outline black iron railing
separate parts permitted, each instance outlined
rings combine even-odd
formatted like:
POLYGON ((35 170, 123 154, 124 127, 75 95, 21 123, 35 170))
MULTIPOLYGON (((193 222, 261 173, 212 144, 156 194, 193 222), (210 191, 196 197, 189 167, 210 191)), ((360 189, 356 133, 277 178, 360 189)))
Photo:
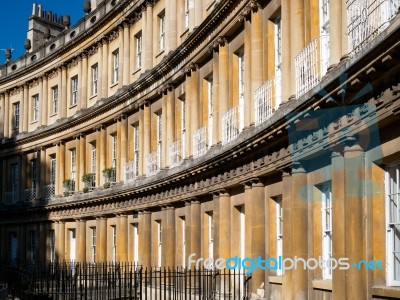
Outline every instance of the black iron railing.
POLYGON ((18 297, 22 300, 43 299, 63 300, 82 299, 104 300, 113 299, 213 299, 250 299, 249 285, 251 277, 238 270, 219 270, 197 269, 190 270, 183 268, 150 268, 146 269, 132 263, 86 263, 65 262, 61 263, 20 263, 7 266, 3 263, 0 269, 0 283, 6 284, 8 288, 8 294, 13 297, 18 297))

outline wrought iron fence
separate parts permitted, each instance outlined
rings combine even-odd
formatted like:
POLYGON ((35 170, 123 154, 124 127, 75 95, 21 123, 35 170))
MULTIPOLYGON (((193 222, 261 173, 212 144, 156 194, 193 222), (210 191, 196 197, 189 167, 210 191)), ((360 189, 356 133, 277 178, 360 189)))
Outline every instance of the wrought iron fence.
POLYGON ((193 158, 197 158, 206 154, 208 148, 207 145, 207 127, 202 127, 193 132, 193 158))
POLYGON ((31 202, 35 200, 36 198, 36 189, 32 188, 30 189, 25 189, 24 194, 24 200, 28 202, 31 202))
POLYGON ((256 119, 255 124, 259 125, 266 121, 273 113, 277 107, 280 102, 280 95, 281 81, 279 76, 274 78, 267 81, 259 88, 255 92, 255 99, 256 119))
POLYGON ((124 183, 133 182, 137 179, 138 169, 138 165, 137 161, 130 161, 124 164, 124 175, 125 173, 124 183))
POLYGON ((182 159, 181 150, 182 149, 181 145, 181 141, 177 141, 169 145, 169 151, 170 167, 172 168, 178 166, 182 163, 182 159))
POLYGON ((6 268, 4 262, 0 268, 0 282, 8 286, 8 294, 14 297, 18 297, 22 300, 39 299, 67 300, 78 299, 94 299, 98 300, 119 299, 232 299, 250 299, 250 277, 236 270, 219 270, 197 269, 191 270, 183 268, 155 268, 145 269, 133 263, 64 263, 30 263, 13 265, 6 268))
POLYGON ((358 51, 371 41, 388 26, 391 20, 395 17, 399 10, 400 4, 399 0, 346 0, 347 10, 347 21, 350 53, 354 53, 358 51))
POLYGON ((239 134, 239 114, 240 106, 236 106, 234 107, 233 107, 227 111, 222 115, 221 123, 222 127, 222 143, 223 145, 228 143, 236 139, 239 134))
POLYGON ((12 191, 10 192, 5 192, 4 194, 5 204, 13 204, 17 202, 18 200, 18 193, 16 191, 12 191))
POLYGON ((55 196, 55 185, 53 184, 49 184, 51 185, 44 186, 42 187, 41 192, 41 197, 44 199, 49 200, 55 196))
POLYGON ((147 159, 147 175, 150 176, 157 174, 159 171, 159 156, 157 151, 147 154, 146 161, 147 159))

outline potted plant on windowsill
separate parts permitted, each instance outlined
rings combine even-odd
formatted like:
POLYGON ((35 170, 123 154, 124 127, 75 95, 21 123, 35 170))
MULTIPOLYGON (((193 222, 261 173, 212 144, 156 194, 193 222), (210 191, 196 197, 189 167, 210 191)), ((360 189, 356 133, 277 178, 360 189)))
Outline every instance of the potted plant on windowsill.
POLYGON ((89 174, 84 174, 82 177, 82 182, 84 183, 83 192, 85 193, 89 192, 89 189, 92 178, 92 174, 88 173, 89 174))
POLYGON ((74 180, 69 179, 65 179, 63 182, 63 186, 64 192, 63 190, 63 195, 66 197, 70 195, 70 191, 71 185, 73 181, 74 180))
POLYGON ((112 174, 114 170, 113 168, 107 168, 103 170, 103 174, 105 181, 104 185, 102 186, 105 188, 109 188, 111 185, 111 180, 112 174))

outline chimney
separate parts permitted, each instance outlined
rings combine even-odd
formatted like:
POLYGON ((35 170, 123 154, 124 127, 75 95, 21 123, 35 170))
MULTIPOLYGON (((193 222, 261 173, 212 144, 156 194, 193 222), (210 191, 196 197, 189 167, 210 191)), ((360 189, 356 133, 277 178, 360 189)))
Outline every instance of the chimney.
POLYGON ((36 16, 36 10, 37 8, 36 3, 33 3, 32 14, 32 16, 36 16))

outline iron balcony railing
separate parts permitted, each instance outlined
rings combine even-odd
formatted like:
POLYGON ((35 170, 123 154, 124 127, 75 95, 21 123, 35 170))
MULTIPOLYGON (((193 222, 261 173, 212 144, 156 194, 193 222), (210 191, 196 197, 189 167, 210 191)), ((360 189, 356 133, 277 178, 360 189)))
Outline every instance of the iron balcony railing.
POLYGON ((36 198, 36 189, 34 188, 30 189, 25 189, 24 194, 24 200, 27 202, 31 202, 35 200, 36 198))
POLYGON ((41 189, 41 195, 42 199, 48 200, 52 199, 55 195, 55 186, 54 184, 50 184, 50 185, 43 186, 41 189))
POLYGON ((255 104, 256 118, 255 122, 256 126, 261 124, 267 120, 273 113, 280 103, 281 99, 280 100, 281 77, 276 77, 267 81, 259 88, 255 92, 255 104))
POLYGON ((234 140, 238 137, 239 133, 239 116, 240 106, 235 106, 230 109, 222 115, 221 123, 222 131, 222 143, 223 145, 228 143, 234 140))
POLYGON ((322 77, 326 74, 329 64, 329 35, 321 35, 313 40, 296 56, 295 61, 296 92, 296 98, 300 97, 313 88, 319 83, 322 77))
POLYGON ((138 165, 136 161, 130 161, 124 164, 124 183, 134 182, 137 178, 138 172, 138 165))
POLYGON ((399 11, 400 4, 400 0, 346 0, 347 10, 347 16, 349 48, 351 54, 356 53, 376 37, 381 32, 386 28, 399 11))
POLYGON ((207 150, 208 150, 207 139, 207 127, 202 127, 193 132, 193 157, 196 158, 200 157, 206 154, 207 150))
POLYGON ((181 152, 182 148, 181 146, 181 142, 178 140, 170 145, 169 147, 169 151, 170 167, 172 168, 178 166, 182 163, 182 157, 181 152))
POLYGON ((159 171, 159 163, 158 161, 159 155, 158 151, 157 151, 147 154, 146 158, 147 166, 147 174, 148 176, 152 176, 158 173, 159 171))

